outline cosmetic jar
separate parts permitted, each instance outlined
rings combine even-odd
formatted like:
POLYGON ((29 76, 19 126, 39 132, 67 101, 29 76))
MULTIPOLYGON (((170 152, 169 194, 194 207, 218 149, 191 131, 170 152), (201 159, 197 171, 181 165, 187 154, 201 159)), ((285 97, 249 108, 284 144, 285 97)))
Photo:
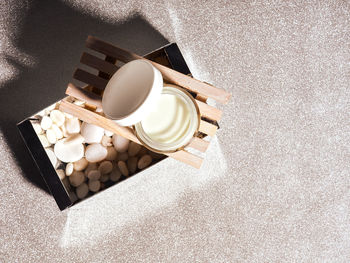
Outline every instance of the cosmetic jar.
POLYGON ((105 89, 102 100, 102 107, 105 115, 121 126, 131 126, 134 130, 135 135, 144 146, 156 152, 165 153, 174 152, 187 146, 193 137, 197 133, 199 126, 200 118, 198 106, 190 93, 180 87, 170 84, 163 84, 163 79, 161 74, 150 62, 141 59, 129 62, 123 66, 112 76, 105 89))

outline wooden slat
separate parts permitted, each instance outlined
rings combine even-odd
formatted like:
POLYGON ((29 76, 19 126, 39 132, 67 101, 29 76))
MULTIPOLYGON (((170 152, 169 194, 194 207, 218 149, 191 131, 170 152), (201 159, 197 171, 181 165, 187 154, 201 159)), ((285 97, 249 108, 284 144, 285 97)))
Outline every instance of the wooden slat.
POLYGON ((113 64, 88 53, 84 52, 81 57, 80 63, 81 61, 81 63, 91 67, 105 73, 107 73, 111 75, 115 73, 118 69, 118 67, 117 66, 113 64))
MULTIPOLYGON (((71 96, 77 99, 88 102, 90 104, 95 106, 99 108, 103 108, 102 107, 101 97, 93 93, 78 87, 70 83, 66 91, 66 94, 71 96)), ((203 116, 216 121, 220 120, 222 115, 222 111, 204 103, 199 101, 196 101, 198 105, 200 112, 201 116, 203 116)))
POLYGON ((202 152, 205 152, 207 149, 209 145, 209 142, 197 137, 194 137, 188 146, 189 147, 196 149, 202 152))
MULTIPOLYGON (((124 127, 120 126, 113 121, 102 116, 96 113, 90 111, 84 108, 64 100, 62 100, 59 107, 60 110, 68 113, 79 118, 81 120, 101 127, 124 137, 139 144, 140 142, 129 127, 124 127)), ((203 161, 204 160, 200 157, 183 150, 173 153, 165 154, 179 161, 180 161, 190 165, 196 168, 200 168, 203 161)))
POLYGON ((81 69, 77 69, 74 74, 73 77, 78 80, 97 88, 100 90, 104 90, 108 82, 108 81, 93 74, 88 72, 81 69))
POLYGON ((137 59, 141 59, 142 57, 127 51, 123 50, 103 41, 91 36, 88 36, 88 37, 86 41, 86 47, 106 55, 112 57, 116 59, 124 62, 128 62, 137 59))
POLYGON ((197 100, 201 101, 205 103, 206 103, 206 102, 208 98, 208 97, 201 94, 197 94, 196 99, 197 100))
MULTIPOLYGON (((189 90, 209 97, 219 102, 223 103, 227 103, 231 95, 224 90, 220 89, 208 84, 195 79, 162 65, 152 61, 145 59, 158 69, 161 72, 164 79, 169 82, 183 87, 189 90)), ((117 47, 93 37, 89 36, 86 42, 86 46, 89 48, 102 53, 109 56, 113 57, 126 63, 132 60, 139 59, 144 59, 142 57, 117 47)))
MULTIPOLYGON (((75 86, 71 83, 66 90, 66 94, 71 96, 75 98, 86 102, 99 108, 102 108, 100 96, 96 95, 93 93, 83 89, 75 86)), ((211 136, 215 135, 215 134, 217 130, 217 126, 214 125, 203 120, 201 120, 200 123, 199 131, 211 136)))
POLYGON ((201 120, 200 123, 199 131, 206 134, 210 136, 214 136, 216 132, 218 127, 217 126, 203 120, 201 120))
MULTIPOLYGON (((90 104, 97 107, 98 108, 102 108, 102 106, 101 97, 93 93, 78 87, 72 84, 69 84, 67 90, 66 89, 66 94, 80 100, 85 101, 89 104, 90 104)), ((209 144, 209 142, 205 141, 202 139, 195 137, 188 146, 194 148, 202 152, 205 152, 209 144)))
POLYGON ((161 72, 163 77, 165 80, 185 88, 193 92, 205 95, 221 103, 225 104, 230 100, 231 95, 224 90, 215 87, 207 84, 198 80, 171 69, 167 67, 151 61, 148 61, 154 66, 161 72))
POLYGON ((222 115, 222 111, 218 109, 203 102, 196 99, 197 104, 199 108, 201 116, 207 117, 209 119, 213 120, 218 121, 221 119, 222 115))
POLYGON ((170 157, 176 160, 192 166, 198 169, 200 168, 203 162, 203 159, 200 157, 190 153, 184 150, 180 151, 178 151, 173 153, 167 154, 170 157))
POLYGON ((74 84, 70 83, 69 83, 67 88, 66 90, 66 94, 82 101, 84 101, 100 109, 102 109, 102 103, 101 96, 97 95, 94 93, 76 86, 74 84))
POLYGON ((130 140, 140 144, 139 140, 137 138, 134 134, 131 128, 121 126, 115 123, 115 122, 89 110, 64 100, 60 104, 59 109, 79 118, 81 120, 102 127, 126 138, 130 140))

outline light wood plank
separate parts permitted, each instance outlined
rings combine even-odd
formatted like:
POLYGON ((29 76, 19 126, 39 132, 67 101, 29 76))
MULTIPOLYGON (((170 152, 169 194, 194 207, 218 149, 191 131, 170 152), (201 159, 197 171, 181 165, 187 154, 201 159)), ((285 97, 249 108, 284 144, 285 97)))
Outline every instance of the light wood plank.
MULTIPOLYGON (((71 96, 77 99, 88 102, 90 104, 95 106, 99 108, 102 108, 102 101, 101 103, 102 98, 99 96, 93 93, 78 87, 70 83, 66 91, 66 94, 71 96)), ((200 112, 201 116, 203 116, 216 121, 220 120, 222 115, 222 111, 204 103, 200 101, 196 101, 198 105, 200 112)))
POLYGON ((205 103, 206 103, 206 102, 208 98, 208 97, 201 94, 197 94, 196 99, 197 100, 201 101, 205 103))
POLYGON ((213 120, 218 121, 221 119, 222 115, 222 111, 218 109, 203 102, 196 99, 197 104, 199 108, 201 116, 207 117, 209 119, 213 120))
POLYGON ((216 125, 210 123, 203 120, 201 120, 200 123, 199 131, 204 133, 210 136, 214 136, 218 128, 216 125))
POLYGON ((166 154, 170 157, 178 161, 182 162, 198 169, 200 169, 201 166, 203 162, 203 158, 200 157, 188 152, 184 150, 182 150, 177 152, 166 154))
MULTIPOLYGON (((59 107, 60 110, 68 113, 79 118, 81 120, 101 127, 124 137, 139 144, 141 144, 140 142, 134 134, 131 128, 125 127, 120 126, 113 121, 102 116, 96 113, 90 111, 67 101, 62 100, 59 107)), ((166 154, 168 156, 197 168, 201 168, 200 167, 203 161, 204 160, 200 157, 183 150, 174 153, 170 153, 166 154)))
POLYGON ((98 95, 94 93, 79 87, 78 87, 71 83, 69 83, 67 88, 66 90, 66 94, 75 98, 79 100, 84 101, 100 109, 102 109, 102 103, 101 96, 98 95))
POLYGON ((202 152, 205 152, 207 149, 209 145, 209 142, 197 137, 193 137, 192 141, 189 143, 188 147, 190 147, 198 150, 202 152))
POLYGON ((81 120, 95 125, 100 126, 106 129, 124 137, 130 140, 140 144, 139 140, 137 138, 134 134, 131 128, 121 126, 117 124, 113 121, 102 116, 98 114, 76 105, 67 101, 61 101, 59 108, 63 111, 77 117, 81 120))
MULTIPOLYGON (((102 108, 101 97, 93 93, 76 86, 72 84, 69 84, 67 90, 66 89, 66 94, 80 100, 85 101, 90 104, 98 108, 102 108)), ((198 150, 204 152, 208 146, 209 142, 203 140, 199 138, 194 138, 190 144, 189 146, 198 150)), ((210 133, 211 135, 214 130, 216 131, 216 126, 212 127, 207 125, 202 126, 202 132, 206 132, 210 133), (203 129, 207 129, 205 130, 203 131, 203 129), (210 128, 205 128, 208 127, 210 128)))
MULTIPOLYGON (((162 65, 152 61, 145 59, 149 62, 154 66, 162 73, 164 80, 174 84, 178 85, 196 93, 198 93, 211 98, 219 102, 223 103, 227 103, 231 96, 229 93, 222 89, 217 88, 213 86, 195 79, 162 65)), ((113 57, 126 63, 132 60, 139 59, 144 59, 143 57, 137 55, 130 52, 114 46, 91 36, 89 36, 86 42, 86 46, 89 48, 102 53, 109 56, 113 57)))

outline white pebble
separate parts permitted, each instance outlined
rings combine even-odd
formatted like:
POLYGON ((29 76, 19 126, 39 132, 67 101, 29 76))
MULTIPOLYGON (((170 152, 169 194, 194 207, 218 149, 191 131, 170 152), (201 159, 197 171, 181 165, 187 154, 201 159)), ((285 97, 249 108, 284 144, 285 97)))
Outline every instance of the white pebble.
POLYGON ((38 137, 40 141, 44 148, 48 147, 52 146, 51 145, 48 140, 46 136, 47 135, 45 135, 41 134, 43 135, 38 135, 38 137))
POLYGON ((100 179, 101 182, 107 182, 109 179, 109 175, 107 174, 105 174, 101 176, 100 179))
POLYGON ((57 174, 61 181, 62 180, 65 178, 65 173, 63 169, 59 169, 55 171, 57 172, 57 174))
POLYGON ((80 132, 81 128, 80 120, 79 119, 74 117, 75 118, 66 119, 64 126, 67 132, 67 133, 71 134, 78 133, 80 132))
POLYGON ((53 122, 54 123, 58 126, 62 126, 64 124, 65 120, 65 116, 61 111, 57 110, 53 110, 52 112, 51 110, 50 117, 53 122))
POLYGON ((79 199, 82 199, 86 197, 89 191, 88 185, 85 183, 82 184, 78 187, 76 189, 76 194, 79 199))
POLYGON ((76 187, 83 183, 85 179, 84 173, 79 171, 75 171, 69 176, 69 180, 72 186, 76 187))
POLYGON ((83 123, 81 126, 81 134, 84 138, 86 143, 100 143, 104 134, 104 129, 95 125, 84 122, 83 123))
POLYGON ((140 150, 141 149, 141 145, 138 145, 140 144, 134 142, 130 142, 128 149, 128 155, 131 156, 136 156, 140 150))
POLYGON ((128 169, 131 174, 135 173, 137 169, 138 159, 137 157, 130 157, 127 161, 127 163, 128 169))
POLYGON ((104 161, 99 165, 98 169, 101 173, 102 175, 107 174, 111 172, 113 168, 113 166, 112 162, 108 161, 104 161))
POLYGON ((114 134, 112 138, 112 141, 114 146, 117 151, 123 153, 121 152, 126 152, 128 149, 129 144, 129 140, 119 135, 114 134))
POLYGON ((112 137, 114 133, 110 131, 106 130, 104 130, 105 135, 111 137, 112 137))
POLYGON ((67 176, 73 175, 72 174, 74 171, 74 167, 73 162, 72 164, 71 162, 67 164, 65 169, 66 173, 66 177, 67 176))
POLYGON ((101 185, 100 181, 96 180, 92 180, 94 181, 89 181, 89 190, 93 192, 98 192, 100 189, 101 185))
POLYGON ((42 129, 45 130, 49 129, 52 125, 52 121, 48 116, 44 116, 42 119, 40 124, 42 129))
POLYGON ((36 122, 34 123, 32 123, 33 128, 36 133, 36 134, 40 135, 38 134, 43 134, 43 129, 42 129, 40 124, 36 122))
POLYGON ((46 148, 45 150, 49 158, 51 163, 52 163, 53 167, 56 168, 58 167, 59 163, 54 153, 51 148, 46 148))
POLYGON ((111 146, 112 146, 112 138, 104 135, 102 138, 101 143, 102 145, 106 147, 111 146))
POLYGON ((97 170, 97 164, 95 163, 89 163, 84 172, 86 177, 87 175, 88 177, 88 173, 93 170, 97 170))
POLYGON ((115 182, 119 181, 121 177, 121 173, 118 167, 114 167, 112 171, 109 176, 110 176, 110 180, 114 182, 115 182))
POLYGON ((98 170, 91 170, 90 172, 89 170, 87 177, 91 180, 99 180, 101 176, 101 172, 98 170))
POLYGON ((69 135, 65 127, 65 125, 63 125, 59 127, 62 132, 63 136, 64 137, 69 137, 69 135))
POLYGON ((123 161, 119 161, 118 163, 118 167, 121 173, 126 177, 130 174, 129 173, 126 163, 123 161))
POLYGON ((108 148, 107 146, 107 155, 106 160, 112 161, 117 159, 117 152, 113 146, 109 146, 108 148))
POLYGON ((73 163, 74 169, 74 170, 78 171, 82 171, 88 166, 88 162, 84 157, 79 160, 73 163))
POLYGON ((52 129, 54 132, 57 139, 58 140, 63 138, 63 133, 59 127, 55 124, 52 124, 52 127, 49 129, 52 129))
POLYGON ((99 162, 103 160, 107 157, 107 148, 98 143, 94 143, 87 146, 85 153, 85 157, 87 161, 92 162, 99 162))
POLYGON ((118 161, 126 161, 129 157, 128 153, 126 152, 122 152, 124 153, 118 153, 118 158, 117 156, 118 161))
POLYGON ((51 128, 46 131, 46 135, 47 139, 50 144, 55 144, 57 140, 56 136, 54 131, 51 128))
POLYGON ((74 143, 71 141, 69 141, 69 137, 60 140, 55 144, 54 149, 55 154, 58 159, 65 163, 74 162, 80 160, 84 155, 84 145, 80 143, 74 143))
POLYGON ((147 167, 151 164, 152 160, 152 157, 151 156, 146 154, 147 155, 142 156, 138 162, 138 167, 139 169, 143 169, 147 167))

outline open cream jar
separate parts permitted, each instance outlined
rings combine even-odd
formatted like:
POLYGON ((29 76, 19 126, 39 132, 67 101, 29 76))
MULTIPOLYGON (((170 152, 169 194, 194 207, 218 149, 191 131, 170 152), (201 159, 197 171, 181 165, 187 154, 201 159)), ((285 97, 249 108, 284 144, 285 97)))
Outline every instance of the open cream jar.
POLYGON ((177 86, 168 84, 163 85, 163 79, 161 74, 152 64, 145 60, 135 60, 126 64, 117 71, 112 77, 108 83, 104 92, 102 100, 102 105, 105 115, 113 120, 120 125, 125 126, 133 126, 135 134, 144 145, 154 151, 165 153, 168 152, 173 152, 186 146, 191 140, 198 130, 199 124, 199 112, 197 104, 190 94, 183 89, 177 86))

